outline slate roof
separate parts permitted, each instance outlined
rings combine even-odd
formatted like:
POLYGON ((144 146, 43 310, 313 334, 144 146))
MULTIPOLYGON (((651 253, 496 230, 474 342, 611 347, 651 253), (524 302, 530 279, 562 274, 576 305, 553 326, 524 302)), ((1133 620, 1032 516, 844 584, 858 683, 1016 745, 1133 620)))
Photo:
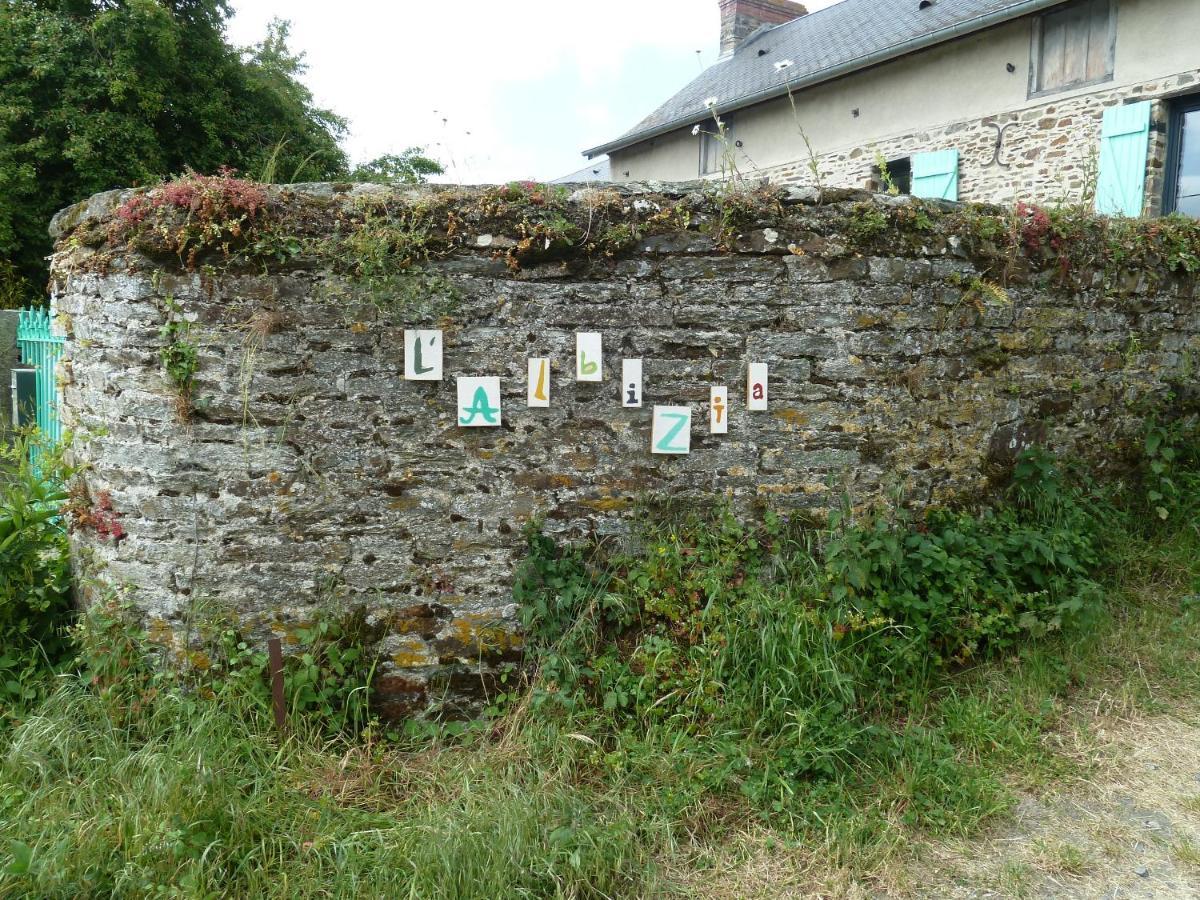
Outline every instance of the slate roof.
POLYGON ((725 112, 785 94, 790 83, 793 91, 882 61, 893 50, 892 58, 976 31, 1002 21, 1052 6, 1066 0, 938 0, 923 10, 919 0, 842 0, 836 4, 774 28, 762 28, 746 39, 733 55, 714 64, 627 133, 616 140, 584 152, 588 157, 631 145, 652 136, 708 119, 709 115, 704 105, 707 98, 718 97, 718 112, 725 112), (775 65, 787 59, 794 64, 780 70, 775 65))
POLYGON ((551 180, 550 184, 568 184, 602 182, 608 182, 612 181, 610 160, 606 157, 602 159, 594 160, 588 165, 570 174, 551 180))

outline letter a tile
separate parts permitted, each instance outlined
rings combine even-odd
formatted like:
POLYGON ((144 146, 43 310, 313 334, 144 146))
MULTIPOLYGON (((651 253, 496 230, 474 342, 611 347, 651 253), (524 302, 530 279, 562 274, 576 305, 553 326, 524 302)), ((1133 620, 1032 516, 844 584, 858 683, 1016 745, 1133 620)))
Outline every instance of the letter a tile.
POLYGON ((764 411, 768 409, 768 365, 764 363, 748 363, 747 390, 747 409, 753 411, 764 411))
POLYGON ((500 377, 458 377, 457 382, 457 422, 460 427, 497 427, 501 425, 500 377))

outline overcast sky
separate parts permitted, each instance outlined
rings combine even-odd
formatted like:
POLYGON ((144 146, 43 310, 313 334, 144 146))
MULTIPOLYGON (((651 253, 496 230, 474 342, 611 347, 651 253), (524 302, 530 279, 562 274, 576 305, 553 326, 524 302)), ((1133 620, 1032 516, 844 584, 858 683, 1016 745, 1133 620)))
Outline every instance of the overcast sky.
MULTIPOLYGON (((261 39, 272 17, 292 21, 291 49, 304 53, 309 69, 304 79, 320 103, 349 119, 351 130, 346 146, 354 162, 421 144, 448 169, 446 179, 465 183, 556 178, 586 164, 579 151, 620 135, 716 59, 719 21, 717 0, 506 0, 337 0, 235 0, 229 36, 234 44, 249 45, 261 39)), ((806 3, 810 11, 831 5, 833 0, 806 3)))

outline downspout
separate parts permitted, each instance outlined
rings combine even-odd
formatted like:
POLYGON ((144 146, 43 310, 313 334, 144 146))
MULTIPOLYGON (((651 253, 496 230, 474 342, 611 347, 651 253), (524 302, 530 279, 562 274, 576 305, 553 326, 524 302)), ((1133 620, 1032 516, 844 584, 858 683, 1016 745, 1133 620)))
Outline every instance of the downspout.
POLYGON ((619 139, 582 152, 589 160, 597 155, 623 149, 695 123, 705 115, 726 113, 795 92, 947 41, 1062 4, 1067 0, 1024 0, 1016 5, 927 34, 853 59, 794 81, 772 86, 726 104, 718 104, 712 111, 702 110, 640 133, 632 140, 619 139))

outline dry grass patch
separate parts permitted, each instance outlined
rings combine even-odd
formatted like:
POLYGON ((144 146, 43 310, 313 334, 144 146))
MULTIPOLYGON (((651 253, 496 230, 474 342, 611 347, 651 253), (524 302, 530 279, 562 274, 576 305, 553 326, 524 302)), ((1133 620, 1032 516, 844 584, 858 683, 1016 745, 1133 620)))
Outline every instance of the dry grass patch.
POLYGON ((1080 722, 1077 729, 1093 733, 1095 742, 1082 738, 1090 765, 1082 775, 1042 797, 1023 796, 1013 820, 979 840, 927 843, 913 850, 916 861, 908 866, 908 889, 890 896, 965 898, 1036 896, 1091 898, 1118 892, 1124 897, 1165 897, 1200 896, 1200 818, 1196 793, 1200 783, 1200 728, 1192 710, 1181 710, 1179 715, 1096 719, 1080 722))
POLYGON ((843 900, 865 900, 878 894, 872 879, 863 875, 863 865, 833 865, 828 854, 810 845, 789 841, 768 830, 752 828, 725 836, 719 846, 694 847, 662 862, 667 881, 679 895, 700 900, 766 900, 783 896, 843 900))

